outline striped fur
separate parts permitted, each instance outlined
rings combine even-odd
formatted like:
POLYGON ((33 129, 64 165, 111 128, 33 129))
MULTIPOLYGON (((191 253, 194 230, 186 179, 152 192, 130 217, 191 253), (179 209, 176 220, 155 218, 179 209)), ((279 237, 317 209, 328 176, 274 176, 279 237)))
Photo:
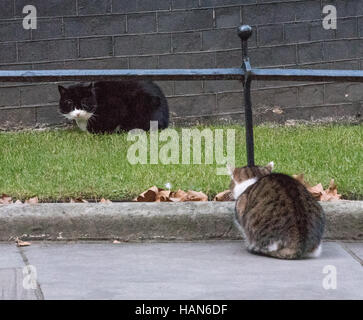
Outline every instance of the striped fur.
POLYGON ((302 184, 288 175, 277 173, 272 173, 273 162, 265 167, 260 166, 237 168, 229 168, 232 180, 230 186, 230 190, 238 195, 236 202, 235 220, 240 225, 247 243, 247 247, 250 252, 283 259, 297 259, 316 256, 322 251, 320 246, 325 224, 325 216, 321 207, 302 184), (245 184, 250 184, 247 188, 243 188, 245 184), (255 178, 256 182, 251 183, 255 178))

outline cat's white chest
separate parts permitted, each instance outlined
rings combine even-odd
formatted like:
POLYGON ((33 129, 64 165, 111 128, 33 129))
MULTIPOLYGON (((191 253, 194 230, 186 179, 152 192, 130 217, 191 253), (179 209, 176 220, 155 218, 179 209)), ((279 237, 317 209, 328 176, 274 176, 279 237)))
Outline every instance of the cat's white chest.
POLYGON ((257 182, 257 178, 252 178, 240 183, 235 183, 235 186, 233 192, 234 199, 237 200, 238 197, 250 186, 257 182))
POLYGON ((75 120, 79 128, 83 131, 87 131, 87 126, 88 120, 82 119, 77 119, 75 120))

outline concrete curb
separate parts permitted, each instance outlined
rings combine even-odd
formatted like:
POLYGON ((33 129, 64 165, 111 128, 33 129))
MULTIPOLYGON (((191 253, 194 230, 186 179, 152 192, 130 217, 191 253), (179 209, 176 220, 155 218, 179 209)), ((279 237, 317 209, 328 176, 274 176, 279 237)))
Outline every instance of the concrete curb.
MULTIPOLYGON (((31 240, 106 240, 117 239, 121 241, 158 240, 196 240, 219 239, 241 239, 240 234, 233 225, 232 218, 234 211, 234 202, 195 202, 173 203, 138 203, 127 202, 123 203, 102 204, 80 203, 63 203, 26 205, 16 204, 0 206, 0 241, 9 241, 18 237, 31 240)), ((341 201, 321 203, 327 217, 327 224, 325 234, 325 239, 355 240, 363 240, 363 201, 341 201)))

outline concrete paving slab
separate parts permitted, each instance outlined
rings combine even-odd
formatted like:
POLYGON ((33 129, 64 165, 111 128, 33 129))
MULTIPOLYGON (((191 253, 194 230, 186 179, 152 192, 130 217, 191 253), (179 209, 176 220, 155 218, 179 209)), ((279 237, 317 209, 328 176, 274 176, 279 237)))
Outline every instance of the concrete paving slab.
POLYGON ((39 243, 23 249, 30 263, 36 267, 39 281, 45 299, 363 299, 363 268, 340 244, 333 242, 324 243, 321 258, 292 261, 280 260, 249 254, 240 241, 214 241, 210 242, 137 243, 75 243, 71 244, 57 243, 39 243), (337 289, 325 289, 323 283, 332 284, 335 269, 337 289))
POLYGON ((348 248, 348 250, 351 250, 355 257, 361 264, 363 267, 363 245, 360 243, 344 243, 344 247, 348 248))
POLYGON ((25 264, 18 249, 15 244, 0 244, 0 300, 30 300, 37 299, 36 290, 24 288, 23 283, 24 278, 23 269, 25 266, 25 264))

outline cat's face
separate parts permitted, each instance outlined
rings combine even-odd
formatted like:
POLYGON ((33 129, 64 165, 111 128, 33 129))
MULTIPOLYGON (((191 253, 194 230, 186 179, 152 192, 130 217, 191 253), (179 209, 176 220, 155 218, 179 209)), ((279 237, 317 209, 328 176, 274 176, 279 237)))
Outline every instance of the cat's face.
POLYGON ((93 115, 95 111, 96 107, 96 100, 92 83, 89 85, 74 85, 67 88, 62 86, 58 86, 60 94, 60 100, 59 105, 60 111, 67 119, 79 121, 88 121, 93 115))
POLYGON ((231 167, 227 166, 227 168, 231 177, 230 189, 233 194, 234 198, 236 199, 250 186, 256 182, 260 178, 271 173, 275 163, 271 162, 266 166, 260 166, 236 168, 231 167))

